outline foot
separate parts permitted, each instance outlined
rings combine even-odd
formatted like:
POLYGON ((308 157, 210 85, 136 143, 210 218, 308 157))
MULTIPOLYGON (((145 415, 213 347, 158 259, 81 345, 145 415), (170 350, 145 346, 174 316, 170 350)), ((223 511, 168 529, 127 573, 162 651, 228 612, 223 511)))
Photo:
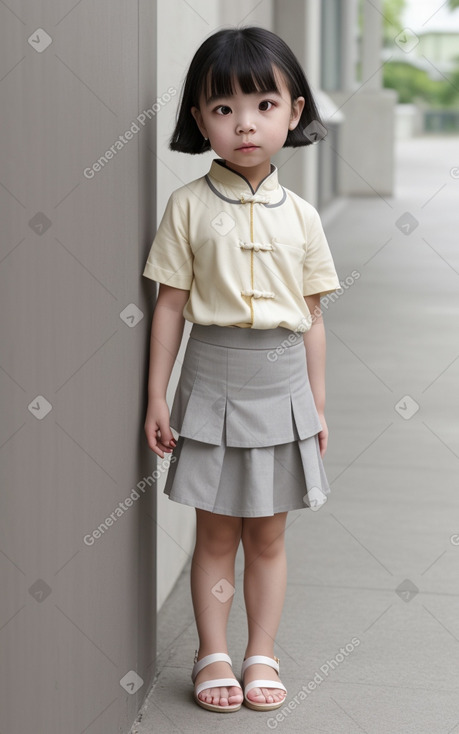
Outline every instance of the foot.
MULTIPOLYGON (((280 678, 274 669, 267 665, 256 663, 248 667, 244 675, 244 686, 257 679, 262 680, 273 680, 273 688, 252 688, 247 694, 247 698, 251 701, 257 704, 272 703, 282 702, 286 696, 286 692, 282 689, 275 688, 275 683, 280 682, 280 678)), ((244 659, 250 656, 246 655, 244 659)))
MULTIPOLYGON (((231 687, 221 687, 204 689, 198 694, 198 698, 205 703, 213 704, 224 707, 242 703, 243 699, 243 694, 241 688, 235 686, 231 687)), ((221 678, 235 678, 234 672, 229 664, 225 662, 216 662, 208 665, 196 675, 195 685, 206 681, 221 678)), ((202 655, 198 657, 198 660, 205 656, 202 655)))

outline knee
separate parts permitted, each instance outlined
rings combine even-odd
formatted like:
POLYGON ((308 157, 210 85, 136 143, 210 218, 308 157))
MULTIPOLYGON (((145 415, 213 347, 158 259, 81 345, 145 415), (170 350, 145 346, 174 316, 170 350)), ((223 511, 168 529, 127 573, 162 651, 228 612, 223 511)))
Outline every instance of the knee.
POLYGON ((244 528, 242 535, 242 541, 245 555, 260 557, 267 559, 271 559, 279 557, 285 550, 284 537, 284 533, 273 533, 251 528, 250 529, 244 528))
POLYGON ((197 542, 201 548, 205 548, 210 553, 214 556, 221 556, 236 553, 241 537, 241 527, 236 523, 230 522, 226 524, 215 526, 209 525, 197 528, 197 542))

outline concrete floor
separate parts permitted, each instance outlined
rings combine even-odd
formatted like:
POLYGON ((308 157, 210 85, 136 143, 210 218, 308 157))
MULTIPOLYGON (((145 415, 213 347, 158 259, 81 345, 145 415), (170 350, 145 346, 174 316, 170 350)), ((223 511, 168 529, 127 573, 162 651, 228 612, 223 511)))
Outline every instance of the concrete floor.
MULTIPOLYGON (((189 589, 189 564, 159 614, 158 679, 133 730, 139 734, 191 732, 278 731, 318 734, 459 734, 459 386, 459 138, 450 138, 420 138, 398 143, 395 197, 350 199, 333 220, 323 219, 341 282, 350 279, 340 298, 326 309, 327 351, 327 415, 330 437, 325 465, 332 492, 326 505, 317 512, 301 510, 288 514, 286 541, 289 569, 287 594, 276 647, 281 663, 281 677, 288 690, 285 706, 274 713, 258 713, 244 707, 236 714, 220 715, 204 711, 192 702, 191 669, 197 639, 189 589)), ((243 554, 239 548, 236 587, 228 631, 229 650, 238 676, 246 642, 246 622, 242 589, 243 554)))

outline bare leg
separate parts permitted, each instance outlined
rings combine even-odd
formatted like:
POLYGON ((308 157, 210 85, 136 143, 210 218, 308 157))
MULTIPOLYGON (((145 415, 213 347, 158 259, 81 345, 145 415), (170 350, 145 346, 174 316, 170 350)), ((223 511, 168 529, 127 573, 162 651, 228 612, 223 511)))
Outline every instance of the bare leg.
MULTIPOLYGON (((287 512, 268 517, 250 518, 242 518, 242 539, 245 557, 244 592, 248 623, 248 641, 245 658, 254 655, 263 655, 274 658, 274 644, 284 604, 287 576, 287 567, 284 540, 284 535, 287 512)), ((285 697, 285 691, 274 687, 279 678, 274 669, 262 664, 254 664, 248 668, 244 676, 245 685, 256 679, 273 680, 273 688, 255 688, 248 692, 248 698, 256 703, 270 703, 282 701, 285 697)))
MULTIPOLYGON (((228 596, 228 592, 234 584, 234 571, 235 559, 241 536, 242 518, 227 516, 196 509, 196 543, 192 561, 190 581, 194 611, 199 638, 198 660, 209 654, 219 652, 228 653, 226 637, 227 624, 232 602, 233 595, 228 596), (217 585, 216 593, 212 593, 212 588, 217 585), (221 588, 222 598, 218 597, 221 588)), ((205 702, 223 706, 240 703, 243 698, 239 687, 204 689, 198 697, 205 702)), ((195 684, 217 678, 235 678, 234 673, 228 663, 218 662, 209 665, 197 674, 195 684)))

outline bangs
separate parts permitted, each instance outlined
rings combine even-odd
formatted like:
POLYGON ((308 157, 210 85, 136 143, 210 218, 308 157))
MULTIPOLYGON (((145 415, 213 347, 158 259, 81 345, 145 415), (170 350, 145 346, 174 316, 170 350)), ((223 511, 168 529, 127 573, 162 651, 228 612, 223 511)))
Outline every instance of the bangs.
POLYGON ((205 40, 196 52, 191 62, 182 92, 175 128, 169 143, 170 150, 198 154, 211 150, 210 142, 201 133, 192 113, 193 106, 198 109, 203 95, 208 105, 213 99, 234 96, 238 84, 243 94, 262 93, 280 93, 279 84, 284 81, 289 91, 292 102, 299 97, 304 97, 305 102, 299 123, 294 129, 289 130, 283 147, 294 147, 310 145, 316 140, 306 133, 312 123, 323 125, 310 88, 301 66, 290 48, 280 37, 264 28, 250 27, 222 29, 205 40))
POLYGON ((203 71, 202 78, 202 89, 208 103, 211 98, 232 96, 235 92, 236 81, 245 95, 258 92, 265 93, 273 92, 280 93, 276 80, 272 61, 262 49, 250 47, 246 44, 235 44, 234 46, 221 49, 219 54, 214 58, 210 58, 203 71))

